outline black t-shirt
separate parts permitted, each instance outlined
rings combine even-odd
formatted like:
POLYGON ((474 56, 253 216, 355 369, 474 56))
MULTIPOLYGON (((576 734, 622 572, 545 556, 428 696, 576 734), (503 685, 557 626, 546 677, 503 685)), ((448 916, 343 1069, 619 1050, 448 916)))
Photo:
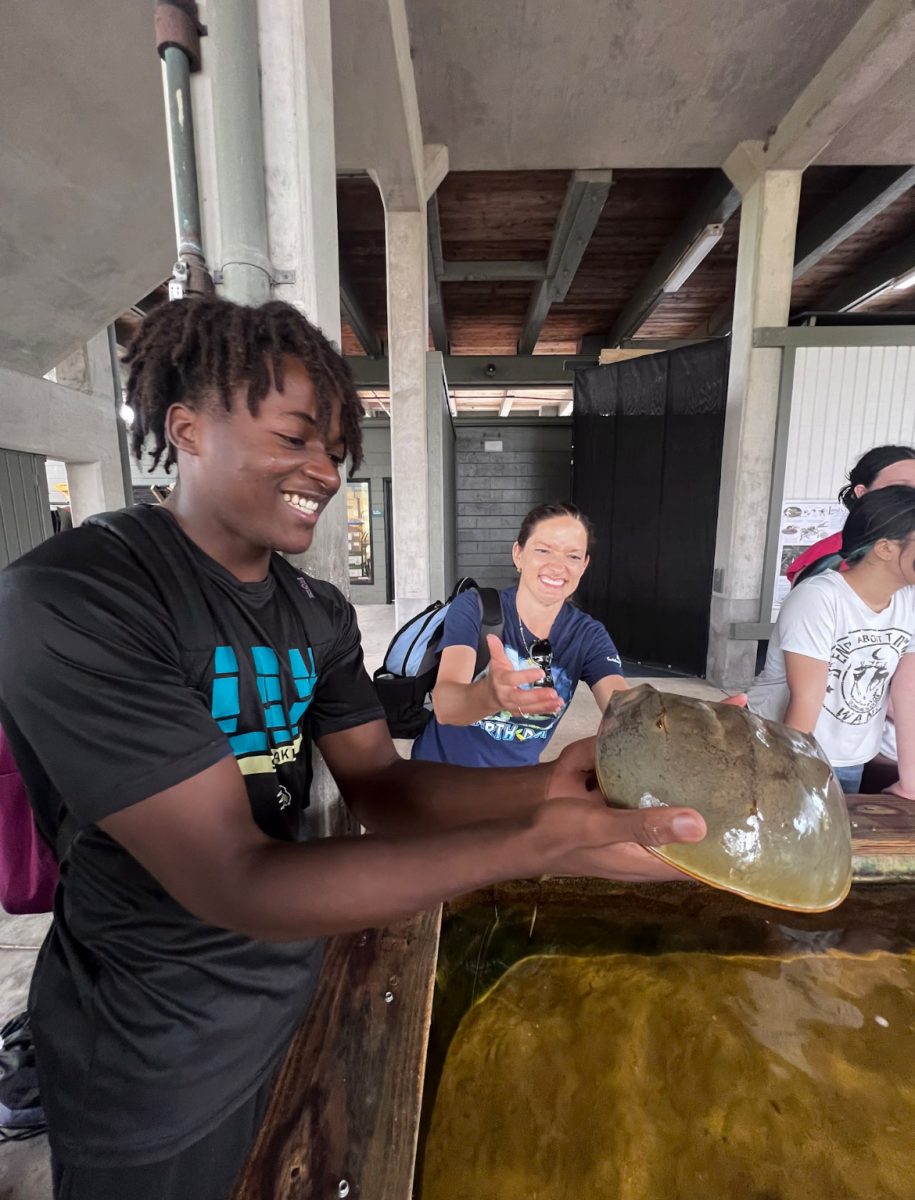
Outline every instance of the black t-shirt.
POLYGON ((0 573, 0 718, 29 789, 40 828, 64 853, 52 928, 39 956, 31 999, 42 1095, 52 1129, 53 1149, 62 1161, 129 1165, 171 1156, 204 1135, 259 1087, 274 1069, 307 1010, 320 966, 322 943, 269 944, 212 927, 191 915, 94 822, 193 776, 234 752, 244 777, 254 818, 271 837, 304 841, 312 739, 384 717, 365 669, 353 609, 333 586, 304 576, 276 555, 264 583, 242 584, 191 542, 166 510, 140 506, 111 518, 120 534, 91 524, 53 538, 0 573))

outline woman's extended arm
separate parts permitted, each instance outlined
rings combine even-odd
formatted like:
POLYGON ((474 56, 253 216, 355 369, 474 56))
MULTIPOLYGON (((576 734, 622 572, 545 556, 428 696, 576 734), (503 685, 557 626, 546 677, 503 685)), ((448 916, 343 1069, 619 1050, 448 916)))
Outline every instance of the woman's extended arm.
POLYGON ((629 685, 624 676, 620 674, 611 674, 597 681, 591 688, 596 703, 602 714, 606 709, 612 696, 616 691, 628 689, 629 685))
POLYGON ((482 679, 472 681, 477 652, 469 646, 450 646, 442 652, 435 688, 432 693, 433 708, 439 724, 463 726, 504 710, 518 716, 522 709, 525 715, 556 713, 563 705, 555 689, 521 687, 543 678, 543 671, 537 667, 518 671, 513 668, 499 639, 490 634, 487 639, 490 651, 489 671, 482 679))

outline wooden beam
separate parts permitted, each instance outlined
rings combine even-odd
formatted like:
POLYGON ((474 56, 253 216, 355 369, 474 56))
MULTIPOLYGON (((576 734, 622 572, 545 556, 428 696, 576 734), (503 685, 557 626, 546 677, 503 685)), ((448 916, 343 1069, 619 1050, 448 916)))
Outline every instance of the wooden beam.
POLYGON ((443 268, 440 222, 437 195, 432 195, 427 204, 428 269, 429 321, 435 349, 445 354, 449 352, 450 342, 442 296, 441 283, 443 268))
POLYGON ((551 305, 563 301, 574 278, 605 204, 612 181, 612 171, 573 171, 553 236, 546 266, 546 278, 535 286, 518 346, 519 355, 532 354, 551 305))
POLYGON ((562 418, 567 418, 573 414, 574 404, 574 400, 570 400, 560 406, 558 415, 562 418))
POLYGON ((852 182, 829 202, 826 207, 805 223, 799 230, 797 236, 793 277, 798 280, 841 243, 861 230, 875 217, 915 185, 915 167, 871 167, 861 171, 852 182))
POLYGON ((263 1124, 232 1200, 301 1200, 306 1197, 409 1198, 412 1191, 426 1051, 431 1013, 441 909, 383 929, 329 938, 315 998, 277 1076, 263 1124))
POLYGON ((509 394, 506 394, 501 403, 499 409, 499 416, 504 418, 510 415, 513 403, 513 396, 509 394))
POLYGON ((375 360, 383 354, 383 347, 370 322, 359 297, 347 273, 341 263, 339 272, 341 309, 345 320, 350 326, 366 354, 375 360))
POLYGON ((606 336, 604 347, 616 347, 635 335, 663 298, 663 286, 674 268, 704 228, 710 224, 727 222, 740 205, 740 193, 722 171, 716 169, 640 283, 606 336))
POLYGON ((915 233, 867 262, 850 276, 844 279, 824 298, 811 307, 824 312, 842 312, 852 310, 883 289, 895 279, 915 268, 915 233))
MULTIPOLYGON (((688 337, 648 338, 628 338, 622 340, 620 348, 628 350, 644 350, 661 351, 679 349, 689 346, 699 344, 709 339, 704 336, 686 336, 688 337)), ((579 349, 579 353, 583 355, 599 355, 603 350, 611 348, 607 345, 606 335, 586 335, 581 338, 579 349)))

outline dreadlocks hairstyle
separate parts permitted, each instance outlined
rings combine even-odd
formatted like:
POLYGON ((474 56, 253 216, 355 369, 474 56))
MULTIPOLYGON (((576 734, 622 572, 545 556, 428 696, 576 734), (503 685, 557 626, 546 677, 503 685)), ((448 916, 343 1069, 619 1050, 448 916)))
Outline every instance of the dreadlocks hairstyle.
POLYGON ((177 402, 196 408, 216 401, 229 412, 235 390, 247 384, 247 406, 254 417, 272 384, 283 391, 284 357, 294 357, 304 365, 316 390, 318 426, 326 432, 335 398, 341 401, 343 436, 353 471, 362 462, 362 438, 360 420, 364 413, 348 364, 327 338, 290 304, 274 300, 259 307, 244 307, 220 298, 174 300, 154 309, 141 324, 124 357, 130 368, 126 399, 135 414, 131 438, 132 453, 139 460, 144 444, 151 438, 152 469, 162 461, 167 472, 175 462, 175 451, 166 438, 166 413, 177 402))
POLYGON ((797 579, 796 584, 826 570, 838 567, 843 561, 851 566, 861 561, 879 540, 885 539, 900 542, 915 533, 915 488, 903 485, 892 485, 862 495, 851 510, 843 528, 841 553, 826 556, 809 565, 797 579))
POLYGON ((864 454, 850 471, 848 477, 849 482, 839 491, 838 498, 850 511, 856 502, 855 487, 860 486, 869 489, 881 472, 886 468, 898 462, 915 459, 915 447, 888 445, 873 448, 864 454))

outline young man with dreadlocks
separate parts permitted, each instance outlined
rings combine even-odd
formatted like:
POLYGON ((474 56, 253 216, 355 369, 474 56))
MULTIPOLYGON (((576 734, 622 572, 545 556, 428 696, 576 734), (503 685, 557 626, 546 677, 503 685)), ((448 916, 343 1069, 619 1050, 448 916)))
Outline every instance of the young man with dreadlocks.
MULTIPOLYGON (((306 552, 323 508, 338 489, 343 459, 360 462, 360 407, 345 361, 292 307, 274 302, 254 310, 212 299, 169 303, 147 317, 128 354, 135 454, 151 441, 154 459, 178 464, 178 485, 165 504, 111 514, 46 542, 0 574, 0 718, 31 792, 37 820, 63 860, 53 925, 40 955, 31 1000, 43 1102, 48 1115, 57 1198, 78 1200, 226 1200, 260 1121, 273 1075, 310 1004, 326 935, 386 923, 495 880, 551 873, 655 880, 674 874, 641 846, 703 837, 702 819, 689 810, 609 811, 586 785, 591 745, 573 747, 551 766, 480 772, 398 758, 365 670, 353 610, 333 586, 295 571, 277 552, 306 552), (320 749, 347 804, 370 833, 362 838, 308 840, 305 825, 312 743, 320 749)), ((518 672, 519 685, 539 673, 518 672)))

